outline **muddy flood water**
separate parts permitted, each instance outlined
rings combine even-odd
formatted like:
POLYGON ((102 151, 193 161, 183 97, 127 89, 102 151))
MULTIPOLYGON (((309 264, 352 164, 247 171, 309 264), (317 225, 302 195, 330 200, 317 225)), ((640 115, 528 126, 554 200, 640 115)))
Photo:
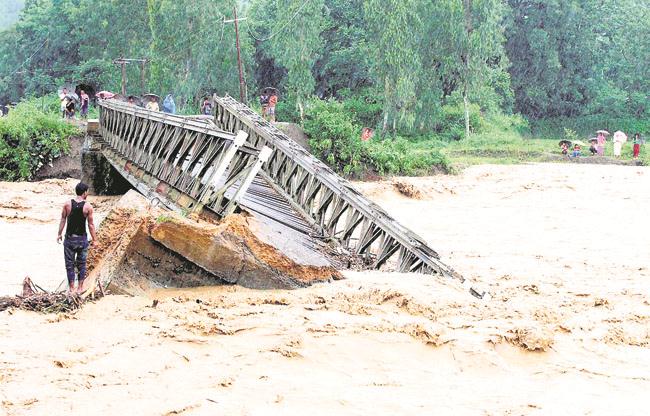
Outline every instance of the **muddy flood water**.
MULTIPOLYGON (((359 183, 357 188, 430 243, 450 265, 493 295, 488 302, 471 297, 457 282, 432 276, 376 272, 343 272, 346 279, 302 289, 257 291, 234 286, 159 290, 137 297, 110 295, 74 313, 46 315, 16 310, 0 311, 0 415, 218 415, 371 415, 648 415, 650 397, 650 167, 551 164, 511 166, 475 166, 458 175, 359 183), (396 182, 414 191, 409 198, 399 192, 396 182)), ((54 289, 65 279, 62 246, 55 243, 60 207, 74 188, 75 180, 49 180, 35 183, 0 183, 0 295, 18 293, 24 275, 46 289, 54 289)), ((90 197, 101 219, 117 199, 90 197)))

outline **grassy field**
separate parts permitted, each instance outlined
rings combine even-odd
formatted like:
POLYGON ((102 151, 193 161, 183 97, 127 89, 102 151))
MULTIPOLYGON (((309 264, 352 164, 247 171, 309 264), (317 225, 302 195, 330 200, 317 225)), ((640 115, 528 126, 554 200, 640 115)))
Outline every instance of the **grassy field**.
MULTIPOLYGON (((526 138, 515 132, 506 131, 502 132, 493 131, 473 135, 467 140, 447 142, 435 140, 421 140, 412 142, 413 149, 419 152, 426 152, 432 149, 439 150, 456 170, 468 166, 479 164, 514 164, 532 162, 545 162, 574 163, 575 160, 562 155, 558 143, 561 138, 551 139, 544 139, 526 138)), ((613 155, 613 145, 611 141, 606 144, 605 157, 591 156, 587 146, 582 148, 581 163, 608 163, 633 162, 631 140, 624 144, 621 157, 616 160, 613 155)), ((644 165, 650 165, 650 156, 645 144, 641 149, 639 161, 644 165)))

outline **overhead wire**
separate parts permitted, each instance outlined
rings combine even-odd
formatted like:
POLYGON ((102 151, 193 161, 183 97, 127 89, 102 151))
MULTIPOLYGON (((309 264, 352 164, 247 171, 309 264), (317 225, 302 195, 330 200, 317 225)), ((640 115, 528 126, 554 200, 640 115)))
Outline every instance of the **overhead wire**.
POLYGON ((49 39, 49 34, 37 49, 13 71, 8 75, 3 78, 7 79, 11 77, 15 74, 22 68, 23 68, 25 64, 33 58, 43 47, 48 41, 49 39))
POLYGON ((271 39, 283 31, 297 16, 300 12, 311 0, 305 0, 297 9, 288 21, 277 30, 267 37, 263 38, 257 38, 252 32, 251 28, 249 24, 247 24, 247 30, 253 39, 257 40, 258 42, 262 42, 267 41, 271 39))

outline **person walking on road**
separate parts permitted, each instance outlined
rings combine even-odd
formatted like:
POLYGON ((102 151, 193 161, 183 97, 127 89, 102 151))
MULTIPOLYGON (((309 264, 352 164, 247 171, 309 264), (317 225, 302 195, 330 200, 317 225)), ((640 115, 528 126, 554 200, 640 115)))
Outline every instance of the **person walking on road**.
POLYGON ((65 227, 65 238, 63 242, 65 266, 69 288, 69 293, 83 293, 83 285, 86 275, 86 262, 89 244, 86 231, 86 223, 91 236, 90 245, 96 240, 95 228, 93 218, 93 207, 86 201, 88 194, 88 186, 80 181, 75 188, 76 198, 70 200, 65 203, 62 210, 57 239, 57 243, 62 243, 64 227, 65 227), (77 287, 75 291, 75 278, 77 281, 77 287), (76 268, 78 275, 74 272, 76 268))

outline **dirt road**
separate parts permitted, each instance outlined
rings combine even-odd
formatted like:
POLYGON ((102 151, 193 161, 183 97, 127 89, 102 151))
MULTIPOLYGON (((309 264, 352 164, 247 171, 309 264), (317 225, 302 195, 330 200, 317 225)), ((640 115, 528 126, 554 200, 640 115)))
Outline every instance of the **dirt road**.
MULTIPOLYGON (((650 169, 639 167, 545 164, 513 166, 474 166, 458 176, 397 179, 419 191, 420 200, 401 195, 391 181, 359 184, 364 193, 431 243, 450 264, 494 294, 490 303, 476 300, 454 282, 427 276, 372 272, 346 273, 346 280, 293 291, 253 291, 232 286, 162 291, 143 297, 110 296, 72 315, 41 315, 19 311, 0 313, 0 415, 87 414, 195 415, 342 414, 564 415, 646 415, 650 400, 650 313, 648 231, 650 169)), ((0 283, 4 289, 20 281, 24 274, 57 282, 64 277, 60 246, 53 245, 58 209, 52 214, 50 204, 61 202, 59 185, 45 184, 2 184, 1 233, 11 236, 0 254, 0 283), (22 198, 15 203, 34 207, 13 217, 11 193, 22 198)))

